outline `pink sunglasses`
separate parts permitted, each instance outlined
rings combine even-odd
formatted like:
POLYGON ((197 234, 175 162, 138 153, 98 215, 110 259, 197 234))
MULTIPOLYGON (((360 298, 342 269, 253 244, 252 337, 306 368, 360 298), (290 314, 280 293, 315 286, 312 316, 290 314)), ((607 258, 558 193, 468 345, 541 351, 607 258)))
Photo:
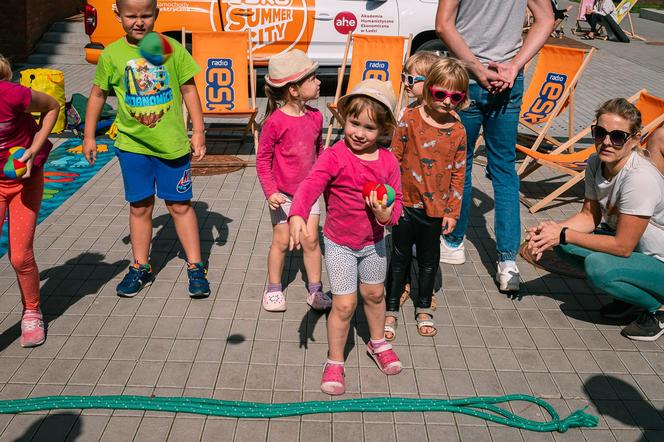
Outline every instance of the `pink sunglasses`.
POLYGON ((466 96, 466 92, 461 92, 453 91, 451 92, 444 89, 436 88, 430 85, 429 90, 432 96, 435 101, 443 101, 449 97, 452 104, 456 105, 464 100, 466 96))

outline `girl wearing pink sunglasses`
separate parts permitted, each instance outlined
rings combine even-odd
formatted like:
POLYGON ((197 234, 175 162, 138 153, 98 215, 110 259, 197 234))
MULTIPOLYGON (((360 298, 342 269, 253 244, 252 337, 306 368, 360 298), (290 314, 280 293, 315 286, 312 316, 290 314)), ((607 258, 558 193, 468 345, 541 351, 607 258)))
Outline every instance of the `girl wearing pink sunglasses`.
POLYGON ((444 58, 434 63, 427 74, 423 86, 423 103, 419 106, 405 110, 394 134, 391 146, 396 157, 400 161, 403 199, 403 213, 398 224, 392 227, 392 239, 393 247, 387 281, 385 338, 391 340, 395 338, 400 299, 411 263, 413 246, 416 248, 418 265, 418 293, 416 304, 416 317, 418 333, 423 336, 434 336, 437 332, 431 304, 435 278, 439 267, 441 233, 451 233, 454 229, 460 214, 465 174, 466 150, 466 132, 456 111, 468 104, 467 94, 469 79, 466 69, 456 59, 444 58))

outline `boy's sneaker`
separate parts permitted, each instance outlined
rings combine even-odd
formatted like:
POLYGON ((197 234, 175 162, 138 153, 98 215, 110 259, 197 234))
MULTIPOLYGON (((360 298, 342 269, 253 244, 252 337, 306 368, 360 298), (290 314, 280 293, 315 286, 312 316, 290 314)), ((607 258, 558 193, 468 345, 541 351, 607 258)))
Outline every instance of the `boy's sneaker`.
POLYGON ((515 261, 504 261, 498 263, 496 277, 495 276, 500 292, 518 292, 519 288, 519 283, 520 273, 515 261))
POLYGON ((208 272, 208 263, 201 263, 189 264, 187 270, 189 281, 188 291, 191 298, 204 298, 210 296, 210 287, 206 277, 208 272))
POLYGON ((382 372, 387 375, 395 375, 401 372, 402 368, 402 364, 392 347, 392 345, 386 342, 374 348, 372 342, 369 340, 367 352, 374 360, 382 372))
POLYGON ((346 388, 345 381, 345 372, 343 364, 338 364, 326 363, 325 365, 320 387, 323 392, 330 395, 340 395, 344 393, 346 388))
POLYGON ((332 305, 332 300, 330 296, 320 290, 309 294, 306 301, 309 306, 313 309, 318 311, 322 311, 329 310, 332 305))
POLYGON ((144 287, 149 286, 152 282, 153 276, 150 264, 135 264, 130 266, 129 267, 129 271, 118 285, 116 289, 117 295, 123 297, 133 297, 144 287))
POLYGON ((463 243, 457 246, 450 245, 444 238, 441 238, 440 247, 440 262, 454 265, 458 265, 466 263, 465 247, 463 243))
POLYGON ((664 311, 658 311, 653 313, 646 311, 640 314, 633 322, 623 329, 621 333, 626 337, 633 340, 644 341, 654 341, 664 334, 664 311))
POLYGON ((599 311, 601 316, 605 318, 612 319, 621 319, 626 318, 634 314, 638 309, 638 307, 632 304, 625 302, 621 300, 615 300, 602 306, 599 311))
POLYGON ((24 310, 21 322, 21 334, 20 343, 22 347, 27 348, 39 346, 45 342, 45 328, 43 318, 41 312, 38 310, 24 310))
POLYGON ((266 311, 275 312, 281 312, 286 311, 286 300, 284 295, 282 291, 277 291, 269 292, 266 290, 263 295, 262 303, 263 307, 266 311))

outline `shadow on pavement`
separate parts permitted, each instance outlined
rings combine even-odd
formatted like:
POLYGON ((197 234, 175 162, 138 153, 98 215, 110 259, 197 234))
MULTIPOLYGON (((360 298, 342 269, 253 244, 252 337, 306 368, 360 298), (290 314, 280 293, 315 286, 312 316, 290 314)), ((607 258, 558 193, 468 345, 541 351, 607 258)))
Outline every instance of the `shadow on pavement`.
MULTIPOLYGON (((104 257, 101 253, 85 252, 61 265, 50 268, 40 272, 40 280, 45 281, 41 286, 41 307, 44 317, 45 325, 61 316, 72 306, 85 296, 96 294, 106 284, 122 272, 129 264, 128 260, 120 260, 113 263, 103 262, 104 257), (69 275, 76 266, 76 276, 69 275)), ((19 321, 0 335, 0 352, 13 343, 21 334, 21 325, 19 321)))
POLYGON ((83 424, 82 419, 77 413, 69 412, 57 412, 43 417, 26 429, 24 433, 15 440, 17 442, 36 442, 59 441, 75 441, 82 433, 83 424))
POLYGON ((605 419, 610 418, 630 427, 641 429, 642 434, 638 441, 643 442, 662 440, 662 430, 664 430, 664 420, 663 416, 664 410, 658 410, 651 402, 646 399, 636 387, 618 378, 607 375, 597 375, 588 379, 583 386, 585 392, 598 411, 605 419))
MULTIPOLYGON (((176 256, 186 261, 186 257, 177 236, 174 223, 170 213, 166 213, 153 218, 153 229, 161 228, 152 238, 150 254, 150 261, 153 266, 153 271, 155 276, 176 256)), ((213 245, 223 246, 227 242, 229 231, 228 226, 233 220, 216 212, 210 212, 208 203, 201 201, 196 201, 192 204, 198 220, 201 249, 201 257, 204 262, 208 262, 213 245), (218 236, 213 235, 215 229, 218 236)), ((130 244, 130 238, 128 234, 121 240, 126 244, 130 244)))

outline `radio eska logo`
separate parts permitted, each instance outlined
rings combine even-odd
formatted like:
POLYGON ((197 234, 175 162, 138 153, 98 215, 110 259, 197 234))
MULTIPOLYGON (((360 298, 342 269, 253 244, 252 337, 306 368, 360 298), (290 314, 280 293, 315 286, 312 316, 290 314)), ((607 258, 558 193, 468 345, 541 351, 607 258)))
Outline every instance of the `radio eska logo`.
MULTIPOLYGON (((300 43, 309 44, 311 30, 307 30, 307 24, 315 6, 315 0, 222 0, 222 7, 225 6, 224 15, 227 31, 249 31, 256 57, 260 59, 268 55, 275 55, 273 50, 264 50, 268 46, 279 43, 283 44, 288 42, 292 43, 279 52, 285 52, 295 47, 300 43)), ((306 47, 302 49, 306 52, 306 47)))
POLYGON ((233 110, 235 106, 235 92, 233 87, 235 78, 232 59, 222 58, 209 58, 207 64, 205 78, 206 85, 205 90, 205 101, 204 106, 207 111, 222 110, 233 110))
POLYGON ((376 79, 382 81, 389 81, 389 62, 385 61, 373 60, 368 60, 365 65, 365 69, 362 76, 362 80, 371 79, 376 79))
POLYGON ((567 79, 567 75, 552 73, 548 73, 545 81, 540 90, 539 95, 533 102, 529 109, 521 116, 526 121, 534 124, 544 120, 555 108, 560 98, 564 92, 567 79))

